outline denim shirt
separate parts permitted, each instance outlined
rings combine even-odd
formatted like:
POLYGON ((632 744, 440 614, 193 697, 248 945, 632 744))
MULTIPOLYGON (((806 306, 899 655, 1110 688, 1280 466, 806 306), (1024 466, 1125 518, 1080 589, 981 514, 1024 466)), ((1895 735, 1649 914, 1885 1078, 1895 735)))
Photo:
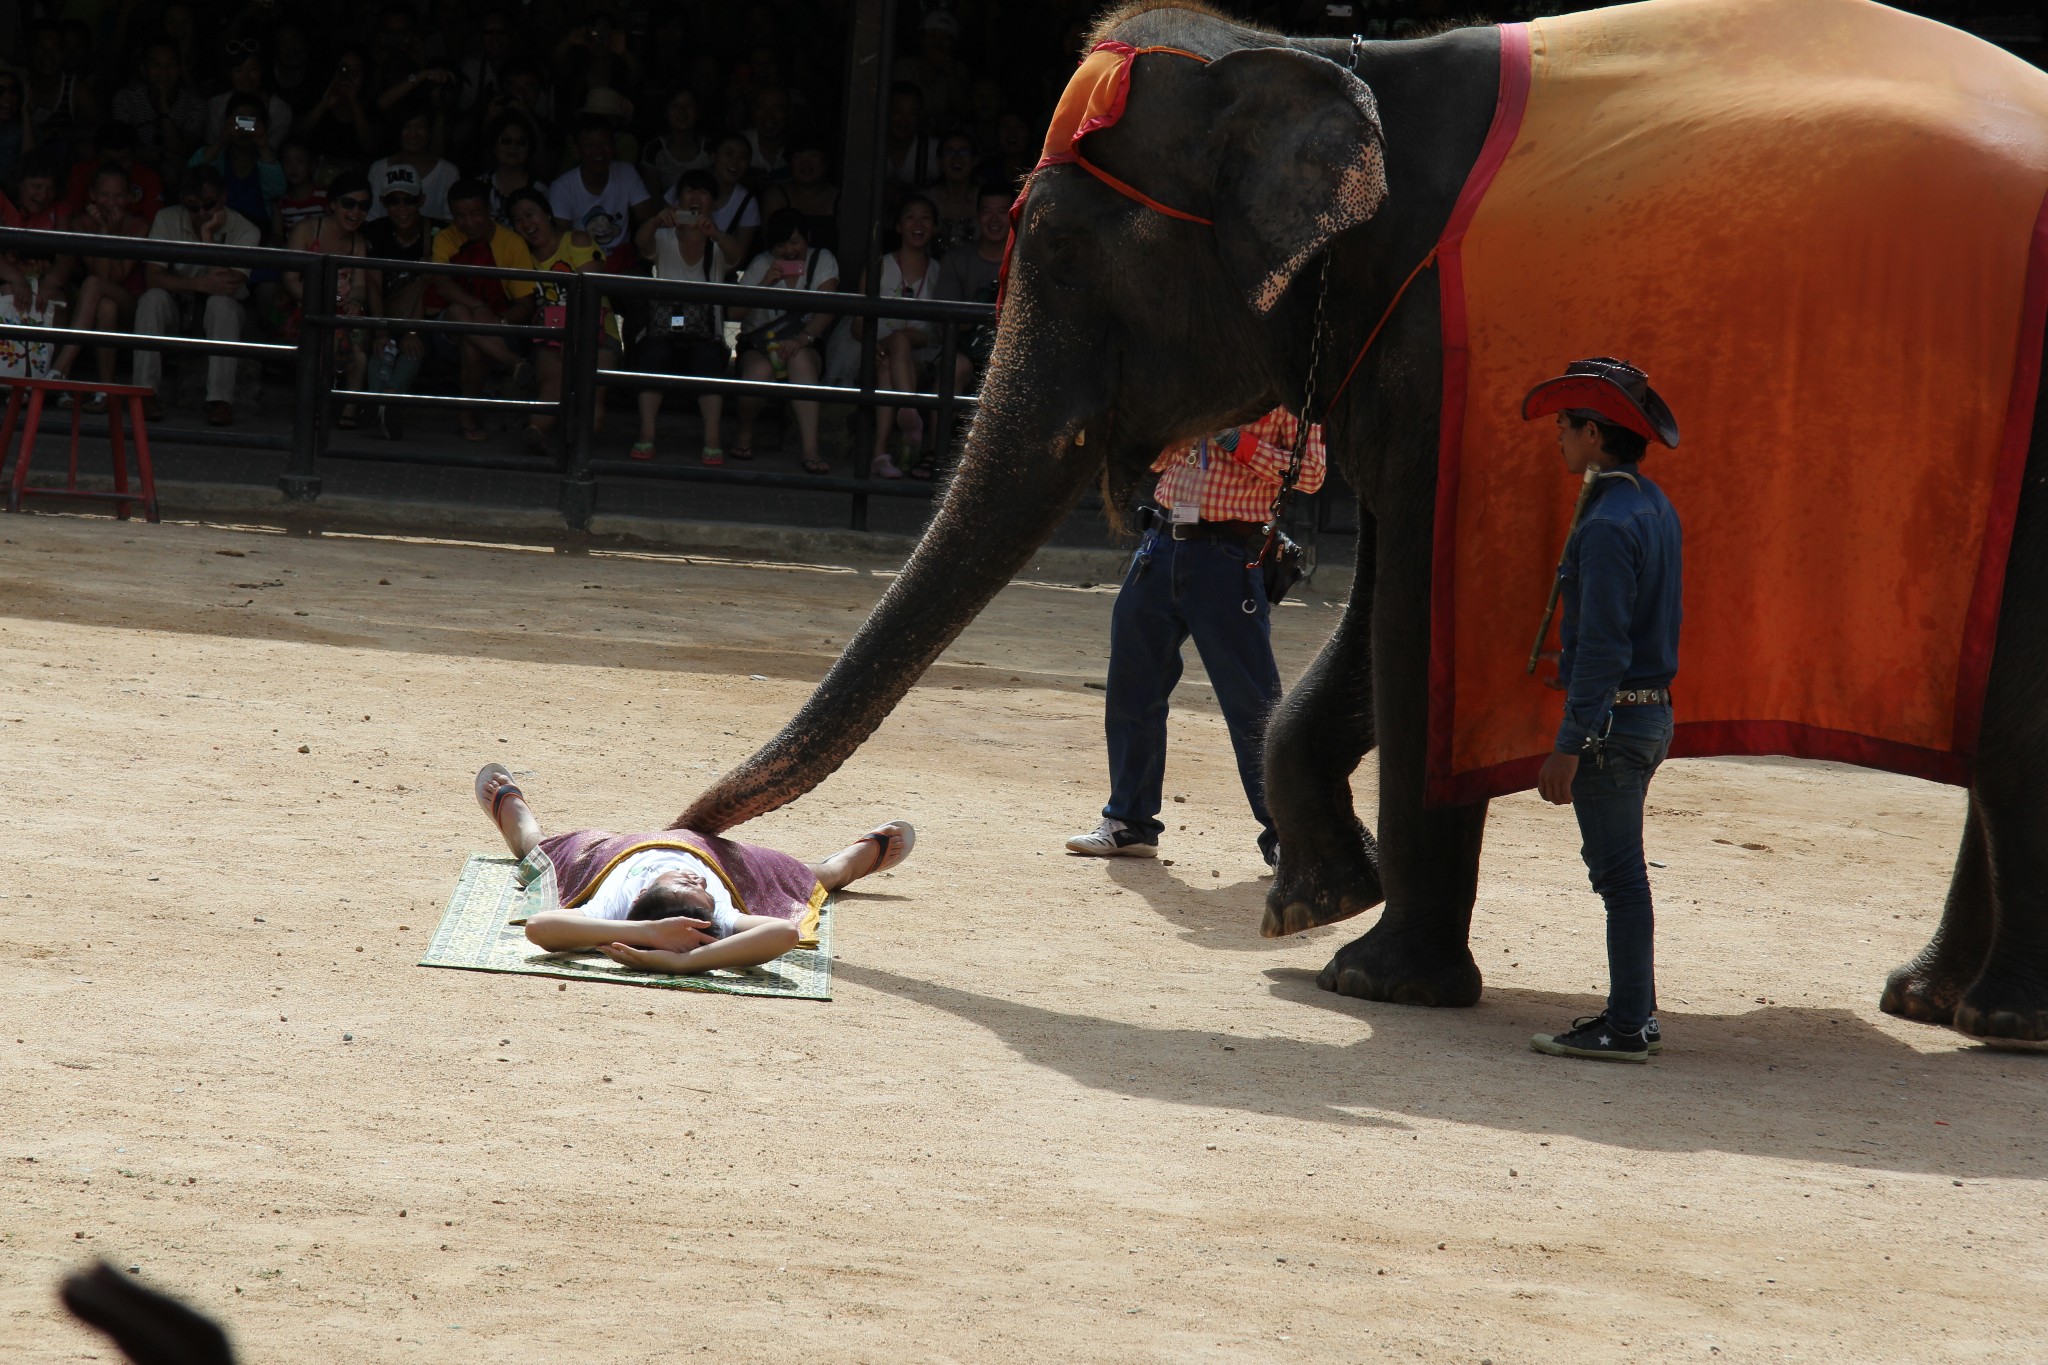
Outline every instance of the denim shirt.
POLYGON ((1600 477, 1579 528, 1567 545, 1560 567, 1562 616, 1560 678, 1567 684, 1564 716, 1555 741, 1556 751, 1577 754, 1587 738, 1603 729, 1618 690, 1668 688, 1676 674, 1681 620, 1681 524, 1665 494, 1633 465, 1600 477))

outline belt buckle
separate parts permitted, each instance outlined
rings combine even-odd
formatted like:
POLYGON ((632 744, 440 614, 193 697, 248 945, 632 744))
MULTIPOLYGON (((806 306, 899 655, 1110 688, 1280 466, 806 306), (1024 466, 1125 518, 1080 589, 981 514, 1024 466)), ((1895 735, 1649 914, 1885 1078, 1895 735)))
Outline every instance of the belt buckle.
POLYGON ((1185 541, 1194 539, 1194 528, 1200 525, 1200 523, 1170 523, 1170 530, 1171 538, 1177 541, 1185 541))

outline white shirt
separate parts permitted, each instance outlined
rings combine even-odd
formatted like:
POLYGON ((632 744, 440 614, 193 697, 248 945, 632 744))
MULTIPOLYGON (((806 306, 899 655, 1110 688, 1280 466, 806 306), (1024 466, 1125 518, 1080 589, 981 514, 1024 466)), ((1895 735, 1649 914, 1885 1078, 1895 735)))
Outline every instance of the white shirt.
POLYGON ((639 172, 628 161, 612 161, 603 191, 593 194, 585 185, 580 167, 573 167, 550 184, 547 194, 554 218, 567 222, 571 229, 585 231, 608 256, 631 234, 630 209, 650 198, 639 172))
MULTIPOLYGON (((719 245, 707 240, 704 244, 704 253, 695 264, 685 261, 680 251, 678 230, 673 228, 656 228, 654 235, 656 254, 654 268, 656 277, 661 279, 721 282, 726 281, 730 268, 719 245)), ((722 335, 725 319, 723 306, 714 306, 715 335, 722 335)))
POLYGON ((738 911, 727 888, 715 869, 703 857, 683 849, 655 847, 629 855, 606 874, 595 891, 575 912, 593 919, 627 921, 634 900, 655 880, 672 871, 694 872, 703 878, 714 905, 708 915, 694 917, 709 919, 714 936, 723 938, 736 931, 738 911))

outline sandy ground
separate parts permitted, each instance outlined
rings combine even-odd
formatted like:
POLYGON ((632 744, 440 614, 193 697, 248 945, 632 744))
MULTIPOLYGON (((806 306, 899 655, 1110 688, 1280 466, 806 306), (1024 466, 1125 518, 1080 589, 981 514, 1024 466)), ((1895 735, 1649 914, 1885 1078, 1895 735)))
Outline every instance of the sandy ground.
MULTIPOLYGON (((1474 937, 1487 995, 1465 1012, 1377 1006, 1318 993, 1313 974, 1364 921, 1273 944, 1255 936, 1263 884, 1220 722, 1195 669, 1174 718, 1172 831, 1161 862, 1106 865, 1060 854, 1103 798, 1099 705, 1109 593, 1041 584, 1008 590, 840 776, 748 833, 808 855, 894 814, 920 827, 914 860, 843 904, 835 1002, 730 999, 415 967, 465 854, 494 845, 467 792, 479 762, 509 761, 550 825, 655 826, 789 715, 885 584, 882 565, 785 565, 28 516, 0 524, 0 797, 8 838, 0 934, 0 1357, 27 1362, 114 1358, 53 1308, 55 1278, 100 1255, 223 1316, 251 1361, 830 1360, 2028 1361, 2048 1357, 2046 1057, 1986 1050, 1875 1011, 1883 973, 1923 943, 1936 918, 1961 817, 1957 791, 1855 770, 1764 762, 1674 762, 1653 794, 1666 1053, 1646 1068, 1567 1063, 1528 1052, 1527 1035, 1598 1008, 1603 940, 1568 818, 1524 796, 1495 805, 1474 937)), ((1301 669, 1336 614, 1317 596, 1278 614, 1283 673, 1301 669)))

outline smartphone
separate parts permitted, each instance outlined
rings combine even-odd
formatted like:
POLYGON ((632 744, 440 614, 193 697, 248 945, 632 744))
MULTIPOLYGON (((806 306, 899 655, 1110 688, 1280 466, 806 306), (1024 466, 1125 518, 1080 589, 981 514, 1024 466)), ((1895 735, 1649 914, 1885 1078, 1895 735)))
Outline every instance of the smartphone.
POLYGON ((677 210, 675 221, 680 225, 695 225, 703 220, 701 211, 690 209, 677 210))
POLYGON ((256 128, 256 121, 253 116, 245 115, 238 115, 233 122, 237 131, 247 133, 254 132, 256 128))
POLYGON ((801 259, 777 259, 774 263, 779 273, 786 277, 794 277, 802 274, 806 263, 801 259))

